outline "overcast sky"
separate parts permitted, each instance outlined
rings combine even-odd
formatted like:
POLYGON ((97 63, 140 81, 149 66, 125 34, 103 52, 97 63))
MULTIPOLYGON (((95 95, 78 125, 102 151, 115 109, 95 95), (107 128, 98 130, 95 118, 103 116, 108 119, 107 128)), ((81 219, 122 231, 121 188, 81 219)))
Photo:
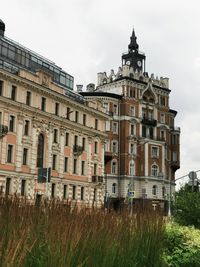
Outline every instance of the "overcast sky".
POLYGON ((130 0, 71 0, 1 0, 0 17, 6 24, 6 36, 52 60, 75 78, 75 84, 82 84, 86 85, 91 82, 96 83, 97 79, 97 73, 105 71, 109 73, 111 69, 117 70, 121 63, 121 53, 126 52, 133 26, 134 26, 140 50, 146 53, 146 71, 151 74, 170 78, 170 87, 172 91, 170 96, 170 108, 177 110, 176 125, 181 127, 181 168, 176 174, 177 178, 193 170, 200 170, 200 49, 200 2, 196 0, 185 1, 181 0, 146 0, 142 1, 130 0))

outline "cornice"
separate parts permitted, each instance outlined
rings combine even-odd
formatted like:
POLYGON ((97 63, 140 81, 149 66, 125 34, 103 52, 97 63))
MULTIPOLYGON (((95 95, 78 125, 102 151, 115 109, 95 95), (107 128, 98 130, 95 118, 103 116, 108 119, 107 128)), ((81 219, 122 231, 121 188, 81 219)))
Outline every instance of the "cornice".
POLYGON ((94 128, 86 126, 66 119, 47 112, 41 111, 41 110, 27 105, 23 103, 17 102, 5 97, 0 96, 0 103, 6 103, 6 105, 12 106, 12 107, 17 109, 18 113, 21 114, 21 110, 24 113, 29 112, 30 116, 35 120, 39 122, 48 121, 53 122, 50 124, 60 127, 68 129, 71 128, 72 130, 76 129, 76 131, 81 133, 85 133, 89 135, 98 136, 102 138, 106 138, 107 134, 101 131, 95 130, 94 128))

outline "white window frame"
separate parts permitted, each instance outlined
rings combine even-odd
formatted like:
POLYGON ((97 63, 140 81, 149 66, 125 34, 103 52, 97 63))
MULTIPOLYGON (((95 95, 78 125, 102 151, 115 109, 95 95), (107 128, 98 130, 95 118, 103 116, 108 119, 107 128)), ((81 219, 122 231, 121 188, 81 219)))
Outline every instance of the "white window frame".
POLYGON ((118 166, 117 167, 118 163, 117 165, 117 160, 113 160, 111 163, 111 173, 113 174, 117 174, 117 170, 118 166))
POLYGON ((158 177, 159 169, 157 165, 156 164, 152 164, 151 169, 151 176, 156 177, 158 177))
POLYGON ((154 158, 159 158, 159 148, 155 146, 152 146, 151 149, 151 157, 154 158))
POLYGON ((135 176, 135 163, 132 159, 129 163, 129 175, 133 176, 134 174, 135 176))

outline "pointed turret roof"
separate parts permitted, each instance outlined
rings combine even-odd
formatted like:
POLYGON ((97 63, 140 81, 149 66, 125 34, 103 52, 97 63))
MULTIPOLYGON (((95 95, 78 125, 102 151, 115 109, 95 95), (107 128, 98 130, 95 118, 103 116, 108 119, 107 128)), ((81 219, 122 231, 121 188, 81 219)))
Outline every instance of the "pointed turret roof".
POLYGON ((133 27, 132 36, 130 38, 130 44, 128 46, 129 51, 137 51, 138 53, 139 46, 139 44, 138 46, 136 39, 137 41, 137 38, 135 34, 134 28, 133 27))

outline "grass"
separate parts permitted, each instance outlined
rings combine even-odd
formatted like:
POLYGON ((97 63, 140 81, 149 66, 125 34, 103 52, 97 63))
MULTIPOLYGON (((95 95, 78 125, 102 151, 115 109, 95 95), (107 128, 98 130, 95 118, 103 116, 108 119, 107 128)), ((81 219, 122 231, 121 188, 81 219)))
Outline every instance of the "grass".
POLYGON ((39 206, 34 206, 15 198, 10 199, 1 197, 0 202, 0 266, 5 267, 101 267, 162 267, 162 257, 165 228, 162 217, 156 214, 140 213, 131 217, 128 213, 119 214, 117 213, 106 213, 102 210, 87 210, 83 209, 80 211, 65 206, 61 203, 53 202, 39 206))

